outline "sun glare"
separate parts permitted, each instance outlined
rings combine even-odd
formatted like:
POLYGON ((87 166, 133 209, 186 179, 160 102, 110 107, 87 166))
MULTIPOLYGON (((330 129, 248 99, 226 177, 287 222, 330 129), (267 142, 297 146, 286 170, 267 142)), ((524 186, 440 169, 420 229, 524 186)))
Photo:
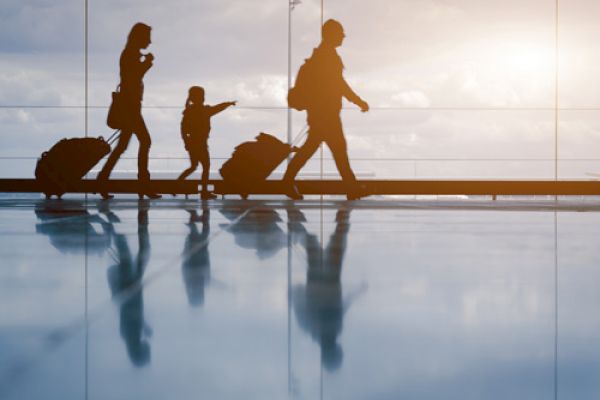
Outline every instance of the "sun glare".
POLYGON ((554 70, 554 50, 551 48, 534 44, 520 43, 514 43, 503 48, 501 52, 501 58, 506 69, 514 74, 526 76, 544 75, 554 70))

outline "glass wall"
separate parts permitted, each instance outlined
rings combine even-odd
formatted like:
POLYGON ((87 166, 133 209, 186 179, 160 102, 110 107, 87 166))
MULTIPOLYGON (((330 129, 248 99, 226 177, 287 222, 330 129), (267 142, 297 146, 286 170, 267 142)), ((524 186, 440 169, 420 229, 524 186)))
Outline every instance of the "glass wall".
MULTIPOLYGON (((509 0, 492 6, 469 0, 447 2, 331 1, 306 0, 294 6, 289 20, 287 1, 270 0, 257 3, 212 1, 195 2, 182 0, 168 3, 140 1, 88 1, 88 135, 109 137, 111 130, 104 124, 110 95, 119 82, 118 60, 131 26, 139 20, 153 26, 150 50, 156 59, 145 79, 144 115, 153 140, 150 169, 156 177, 174 177, 188 164, 178 126, 189 86, 204 86, 208 104, 237 99, 238 105, 213 118, 210 142, 214 179, 222 162, 230 157, 236 145, 266 131, 286 141, 288 132, 286 101, 289 50, 291 52, 291 77, 319 43, 321 19, 337 18, 345 27, 346 39, 338 51, 345 65, 345 77, 358 94, 370 103, 371 112, 364 114, 348 102, 342 115, 352 163, 358 175, 365 178, 492 179, 554 179, 556 138, 558 146, 558 178, 593 178, 600 167, 595 144, 600 141, 594 57, 597 5, 587 0, 560 3, 557 26, 556 1, 536 0, 525 3, 509 0), (556 83, 556 53, 558 48, 558 93, 556 83), (291 40, 288 48, 288 24, 291 20, 291 40)), ((0 118, 3 128, 0 157, 4 177, 32 177, 36 158, 62 137, 85 136, 85 1, 71 0, 51 5, 42 1, 12 2, 2 7, 0 118)), ((317 154, 302 172, 305 177, 338 178, 328 150, 317 154)), ((134 168, 138 142, 134 140, 115 170, 115 176, 128 176, 134 168)), ((306 125, 304 113, 292 111, 291 137, 297 137, 306 125)), ((281 176, 283 164, 272 177, 281 176)))

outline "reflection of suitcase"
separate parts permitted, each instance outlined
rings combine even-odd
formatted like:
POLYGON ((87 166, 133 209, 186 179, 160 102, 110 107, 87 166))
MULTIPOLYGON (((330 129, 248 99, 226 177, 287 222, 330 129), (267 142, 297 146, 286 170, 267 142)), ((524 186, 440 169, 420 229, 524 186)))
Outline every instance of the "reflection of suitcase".
MULTIPOLYGON (((35 208, 35 214, 41 222, 36 225, 36 233, 47 235, 52 245, 62 253, 67 254, 91 253, 102 256, 111 245, 111 236, 107 233, 111 227, 111 222, 107 222, 98 214, 92 214, 88 212, 83 204, 71 204, 68 209, 64 207, 49 205, 45 203, 38 203, 35 208), (101 226, 102 230, 98 231, 93 225, 101 226)), ((108 219, 115 214, 105 213, 108 219)))
POLYGON ((40 186, 42 192, 49 198, 53 195, 60 197, 71 188, 71 186, 77 182, 95 165, 105 156, 110 152, 110 144, 119 136, 117 131, 107 141, 101 137, 97 138, 81 138, 63 139, 57 143, 49 150, 43 153, 38 160, 35 171, 36 180, 40 186))
POLYGON ((245 199, 255 185, 266 179, 272 172, 290 153, 293 149, 289 144, 285 144, 274 136, 265 133, 261 133, 257 136, 255 141, 245 142, 236 147, 231 158, 225 162, 219 172, 226 182, 233 183, 239 190, 239 192, 245 199))

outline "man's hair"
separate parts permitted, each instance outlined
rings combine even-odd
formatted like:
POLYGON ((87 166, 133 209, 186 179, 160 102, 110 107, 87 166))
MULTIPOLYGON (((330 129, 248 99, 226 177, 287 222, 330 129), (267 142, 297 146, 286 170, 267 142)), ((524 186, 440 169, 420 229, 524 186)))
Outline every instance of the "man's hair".
POLYGON ((343 27, 339 21, 333 19, 329 19, 323 24, 322 29, 322 37, 325 38, 329 37, 333 34, 343 33, 343 27))

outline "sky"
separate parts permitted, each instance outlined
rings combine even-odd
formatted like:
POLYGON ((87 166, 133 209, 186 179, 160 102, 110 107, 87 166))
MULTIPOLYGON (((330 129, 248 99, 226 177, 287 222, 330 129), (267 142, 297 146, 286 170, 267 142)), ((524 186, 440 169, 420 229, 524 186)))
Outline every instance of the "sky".
MULTIPOLYGON (((412 0, 392 1, 324 0, 324 19, 337 18, 344 25, 347 37, 339 52, 345 63, 345 76, 358 94, 370 103, 372 110, 364 115, 348 102, 342 116, 349 145, 349 153, 356 172, 382 178, 510 177, 549 178, 554 175, 555 105, 555 0, 484 2, 473 0, 412 0)), ((288 5, 286 0, 237 1, 199 0, 88 1, 89 3, 89 51, 88 68, 89 135, 111 135, 104 122, 111 92, 118 83, 118 58, 132 24, 142 21, 152 26, 154 66, 145 77, 144 115, 153 140, 151 171, 178 171, 186 167, 186 155, 179 134, 179 123, 188 88, 193 85, 206 87, 208 104, 237 99, 239 105, 214 118, 210 143, 215 171, 236 145, 264 131, 285 139, 287 126, 286 107, 288 39, 288 5)), ((4 0, 0 6, 0 106, 0 164, 5 176, 32 177, 36 157, 62 137, 85 136, 85 52, 84 0, 4 0), (49 106, 54 108, 9 108, 5 106, 49 106)), ((559 159, 559 176, 566 178, 600 172, 600 162, 591 160, 600 146, 600 111, 588 109, 600 107, 600 79, 596 77, 598 47, 596 19, 600 14, 600 4, 587 0, 559 2, 558 49, 559 159)), ((320 1, 304 0, 292 12, 292 75, 320 40, 320 1)), ((135 139, 117 170, 134 169, 137 146, 135 139)), ((305 126, 305 113, 293 111, 293 137, 305 126)), ((307 173, 319 171, 315 160, 304 169, 307 173)), ((336 173, 331 162, 325 162, 325 172, 336 173)))

